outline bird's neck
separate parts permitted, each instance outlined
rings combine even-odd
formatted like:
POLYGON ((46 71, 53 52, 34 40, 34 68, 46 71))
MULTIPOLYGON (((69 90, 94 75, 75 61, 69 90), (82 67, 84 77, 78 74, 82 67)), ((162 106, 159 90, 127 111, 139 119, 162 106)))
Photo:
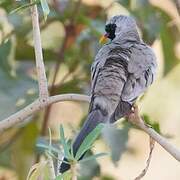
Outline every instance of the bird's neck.
POLYGON ((123 48, 128 48, 133 46, 134 44, 141 43, 142 41, 139 36, 137 32, 133 31, 129 31, 127 32, 120 32, 120 33, 116 35, 115 39, 112 40, 112 43, 118 45, 123 48))

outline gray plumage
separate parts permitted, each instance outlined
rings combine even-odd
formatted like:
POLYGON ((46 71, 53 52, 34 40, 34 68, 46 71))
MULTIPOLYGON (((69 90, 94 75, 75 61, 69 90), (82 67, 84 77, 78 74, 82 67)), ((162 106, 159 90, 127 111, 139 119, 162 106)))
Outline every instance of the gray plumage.
MULTIPOLYGON (((112 123, 129 113, 133 104, 140 95, 147 89, 149 85, 153 82, 156 68, 156 59, 154 54, 151 48, 143 42, 139 36, 137 29, 135 20, 133 18, 125 16, 115 16, 105 23, 107 25, 106 29, 110 39, 112 41, 101 48, 96 56, 91 69, 91 78, 92 82, 91 89, 91 100, 88 117, 82 129, 76 139, 73 148, 75 154, 79 147, 86 136, 100 123, 104 123, 108 122, 112 123), (111 26, 115 24, 115 29, 111 26)), ((69 165, 62 163, 60 168, 60 172, 63 172, 69 169, 69 165)))

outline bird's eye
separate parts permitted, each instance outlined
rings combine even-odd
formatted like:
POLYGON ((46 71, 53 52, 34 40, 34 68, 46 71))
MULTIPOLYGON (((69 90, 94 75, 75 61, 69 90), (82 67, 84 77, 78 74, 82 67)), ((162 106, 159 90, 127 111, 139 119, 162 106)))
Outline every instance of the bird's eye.
POLYGON ((115 38, 115 36, 116 24, 108 24, 105 26, 105 30, 108 34, 108 38, 112 39, 111 40, 115 38))

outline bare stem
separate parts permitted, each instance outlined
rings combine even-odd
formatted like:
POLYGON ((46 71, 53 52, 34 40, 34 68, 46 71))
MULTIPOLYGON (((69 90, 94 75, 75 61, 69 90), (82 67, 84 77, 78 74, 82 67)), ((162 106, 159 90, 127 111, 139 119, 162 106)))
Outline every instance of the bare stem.
MULTIPOLYGON (((64 61, 64 55, 68 40, 69 35, 69 31, 68 28, 65 27, 66 31, 66 34, 62 43, 62 45, 59 51, 58 56, 59 57, 57 62, 56 63, 55 68, 55 72, 53 76, 52 85, 50 89, 50 96, 54 95, 55 88, 55 84, 58 73, 58 72, 60 68, 61 63, 64 61)), ((41 133, 42 136, 45 135, 48 125, 49 117, 51 110, 51 106, 48 106, 46 110, 45 111, 44 118, 42 126, 41 133)), ((75 17, 77 16, 79 10, 79 8, 81 4, 81 0, 78 0, 75 5, 73 12, 74 15, 77 15, 75 16, 71 16, 69 23, 71 25, 73 25, 75 21, 75 17)), ((54 3, 56 8, 59 12, 60 14, 62 13, 61 10, 59 11, 58 6, 56 7, 57 3, 55 0, 54 3)), ((63 81, 62 79, 61 84, 63 81)))
POLYGON ((41 40, 39 24, 39 17, 37 7, 37 5, 33 5, 31 8, 32 23, 33 29, 34 48, 35 49, 36 65, 37 73, 39 88, 39 95, 40 101, 46 101, 46 100, 48 96, 48 88, 46 75, 45 70, 45 66, 44 66, 42 50, 41 40))
MULTIPOLYGON (((1 121, 0 122, 0 132, 2 132, 9 128, 14 126, 18 124, 19 123, 23 123, 26 118, 32 115, 39 110, 53 103, 59 102, 62 101, 79 101, 90 102, 90 97, 85 95, 75 94, 63 94, 61 95, 60 95, 48 97, 47 102, 48 103, 44 102, 41 103, 39 99, 38 99, 31 104, 26 107, 18 112, 7 118, 1 121)), ((153 129, 146 124, 145 124, 143 120, 140 116, 138 110, 138 109, 136 106, 134 113, 131 113, 128 119, 131 123, 136 125, 138 127, 144 131, 150 136, 158 143, 168 152, 177 160, 180 161, 180 150, 167 141, 168 140, 159 134, 153 129)))
MULTIPOLYGON (((67 42, 67 35, 66 35, 62 44, 62 46, 59 53, 59 58, 57 62, 56 63, 55 68, 55 72, 53 76, 52 85, 50 89, 50 95, 51 97, 54 93, 55 87, 55 83, 57 76, 60 66, 61 63, 63 62, 64 56, 65 47, 67 42)), ((47 107, 44 114, 44 119, 42 125, 41 134, 42 136, 45 135, 48 125, 49 117, 51 110, 51 105, 47 107)))
POLYGON ((154 139, 150 136, 150 145, 149 143, 150 149, 149 156, 146 162, 146 166, 142 171, 134 180, 141 180, 146 174, 149 167, 152 156, 152 154, 154 147, 155 143, 154 139))
POLYGON ((128 120, 133 124, 140 128, 141 129, 145 132, 151 137, 158 143, 168 152, 177 160, 180 161, 180 150, 178 149, 170 143, 167 140, 167 139, 162 136, 156 132, 156 131, 146 124, 145 123, 141 117, 140 116, 138 111, 138 107, 136 106, 134 110, 134 112, 132 112, 129 116, 128 120))
POLYGON ((77 174, 76 163, 72 163, 74 164, 71 164, 71 170, 72 176, 72 180, 77 180, 77 174))
POLYGON ((77 94, 61 94, 63 95, 59 95, 48 97, 46 102, 41 102, 40 99, 38 99, 23 109, 5 119, 0 121, 0 132, 2 132, 11 127, 15 126, 20 123, 23 123, 26 118, 32 115, 36 112, 51 104, 62 101, 80 101, 89 102, 90 100, 89 96, 77 94))

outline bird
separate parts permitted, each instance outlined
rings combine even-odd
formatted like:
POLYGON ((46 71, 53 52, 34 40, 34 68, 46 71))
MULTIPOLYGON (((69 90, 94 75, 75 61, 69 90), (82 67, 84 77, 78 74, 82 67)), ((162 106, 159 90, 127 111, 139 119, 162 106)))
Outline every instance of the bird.
MULTIPOLYGON (((139 35, 137 26, 136 22, 134 18, 130 16, 121 15, 117 15, 107 20, 105 27, 105 35, 103 35, 100 41, 103 41, 108 38, 110 41, 102 46, 95 57, 91 67, 91 98, 90 102, 88 115, 86 120, 82 128, 76 138, 73 144, 73 151, 74 155, 77 153, 78 149, 84 140, 87 136, 98 124, 103 123, 114 123, 119 119, 129 114, 135 102, 140 95, 144 93, 154 80, 157 66, 155 53, 153 52, 152 48, 145 43, 139 35)), ((60 173, 64 173, 66 171, 70 169, 70 165, 64 162, 62 162, 59 169, 60 173)), ((64 160, 67 161, 66 157, 64 160)))

